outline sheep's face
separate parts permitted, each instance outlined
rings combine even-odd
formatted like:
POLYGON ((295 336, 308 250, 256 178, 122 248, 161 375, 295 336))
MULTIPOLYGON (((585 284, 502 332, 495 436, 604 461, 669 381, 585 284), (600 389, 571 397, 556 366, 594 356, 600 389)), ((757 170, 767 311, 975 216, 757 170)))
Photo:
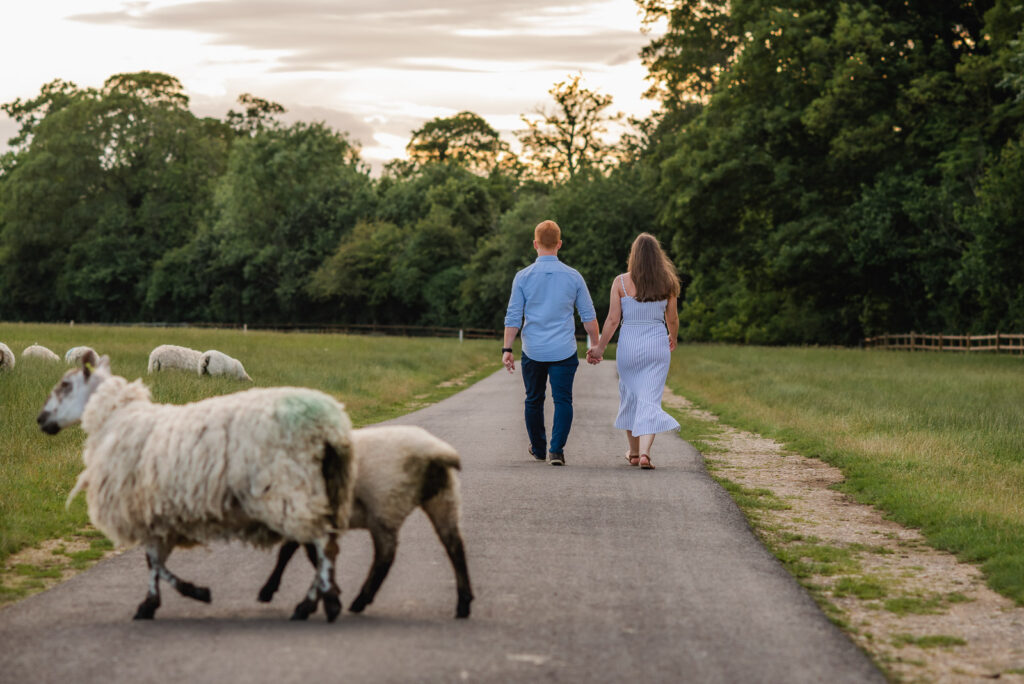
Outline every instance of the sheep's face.
POLYGON ((90 397, 95 390, 106 378, 110 377, 109 359, 106 355, 98 361, 95 354, 90 351, 82 357, 82 367, 66 372, 59 383, 53 389, 36 420, 42 430, 48 434, 56 434, 62 429, 79 422, 90 397))

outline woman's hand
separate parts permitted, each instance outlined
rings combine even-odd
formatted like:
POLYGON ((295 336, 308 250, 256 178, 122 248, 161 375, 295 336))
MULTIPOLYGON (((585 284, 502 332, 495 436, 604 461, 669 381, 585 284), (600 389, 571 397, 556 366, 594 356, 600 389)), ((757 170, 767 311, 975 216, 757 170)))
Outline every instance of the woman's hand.
POLYGON ((669 348, 670 352, 674 351, 674 350, 677 346, 677 341, 675 337, 669 336, 669 348))
POLYGON ((599 349, 598 347, 592 347, 587 350, 587 362, 593 365, 598 364, 603 358, 603 349, 599 349))

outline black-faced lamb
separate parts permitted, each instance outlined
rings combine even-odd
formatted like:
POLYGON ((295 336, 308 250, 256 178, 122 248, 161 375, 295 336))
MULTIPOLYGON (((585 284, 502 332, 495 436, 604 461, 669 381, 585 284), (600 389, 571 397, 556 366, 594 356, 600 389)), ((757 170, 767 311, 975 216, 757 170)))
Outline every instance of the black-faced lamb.
POLYGON ((83 453, 85 467, 67 501, 85 487, 91 522, 117 544, 143 544, 150 569, 149 589, 134 618, 150 620, 161 603, 158 583, 161 578, 185 596, 209 603, 210 590, 179 580, 164 565, 174 547, 195 545, 221 539, 238 539, 263 547, 286 541, 312 545, 318 566, 306 598, 297 606, 291 619, 306 619, 322 597, 328 621, 334 621, 341 609, 334 571, 338 536, 348 524, 355 473, 351 447, 351 425, 342 405, 324 393, 304 388, 255 389, 183 405, 154 404, 141 380, 130 382, 111 373, 109 358, 86 353, 81 368, 68 371, 53 390, 37 419, 42 431, 52 434, 80 420, 87 437, 83 453))
POLYGON ((160 345, 151 351, 148 361, 148 373, 169 369, 177 369, 196 372, 199 366, 201 352, 185 347, 174 345, 160 345))
POLYGON ((0 370, 9 370, 14 368, 16 361, 15 357, 9 346, 1 342, 0 343, 0 370))
POLYGON ((87 352, 92 352, 98 356, 94 350, 87 346, 76 346, 67 350, 64 357, 65 363, 77 365, 87 352))
MULTIPOLYGON (((456 617, 464 618, 470 615, 470 603, 473 599, 460 529, 459 456, 453 447, 422 428, 411 426, 382 426, 359 429, 352 432, 353 453, 357 463, 352 513, 349 520, 349 529, 368 529, 374 543, 374 562, 359 594, 350 606, 351 611, 360 612, 371 602, 389 572, 397 549, 399 529, 412 511, 420 506, 430 520, 447 552, 454 570, 457 589, 456 617)), ((277 590, 285 567, 298 547, 298 543, 286 542, 280 550, 277 565, 259 595, 259 601, 270 601, 277 590)), ((314 549, 307 546, 306 550, 312 561, 314 549)))
POLYGON ((198 362, 198 375, 226 376, 241 380, 252 381, 251 377, 247 374, 241 362, 236 359, 216 350, 209 350, 202 353, 198 362))
POLYGON ((48 361, 54 361, 59 362, 60 358, 56 353, 45 347, 37 344, 33 344, 22 351, 22 358, 36 358, 48 361))

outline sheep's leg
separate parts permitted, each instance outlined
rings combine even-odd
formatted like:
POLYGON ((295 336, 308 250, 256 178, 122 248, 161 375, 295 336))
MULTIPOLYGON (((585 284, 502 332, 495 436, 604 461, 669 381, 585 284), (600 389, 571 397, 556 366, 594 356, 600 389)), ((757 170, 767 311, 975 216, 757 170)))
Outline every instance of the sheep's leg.
POLYGON ((209 588, 195 585, 189 582, 182 580, 172 573, 162 564, 159 567, 159 574, 160 578, 167 582, 183 596, 207 603, 211 603, 211 593, 209 588))
POLYGON ((459 509, 453 494, 449 492, 436 496, 423 504, 423 509, 432 523, 449 557, 455 574, 457 589, 457 603, 456 618, 467 618, 470 614, 470 604, 473 598, 465 555, 464 545, 458 523, 459 509))
POLYGON ((291 619, 296 620, 304 620, 315 611, 320 598, 324 600, 324 607, 328 622, 333 622, 340 612, 340 590, 335 581, 335 563, 338 552, 337 534, 330 534, 326 543, 321 540, 314 541, 314 547, 316 554, 316 574, 304 600, 297 605, 291 619))
POLYGON ((145 599, 139 605, 133 619, 138 620, 154 618, 155 612, 160 605, 159 580, 159 569, 167 555, 162 545, 154 544, 147 544, 145 549, 147 563, 149 570, 149 578, 148 591, 145 599))
POLYGON ((386 577, 393 562, 397 549, 397 531, 384 528, 375 524, 370 524, 369 528, 374 546, 374 561, 359 594, 350 606, 349 610, 357 613, 361 612, 373 601, 376 594, 386 577))
POLYGON ((299 548, 299 543, 294 541, 287 541, 280 547, 277 563, 266 583, 261 589, 258 596, 259 602, 270 602, 280 586, 284 570, 297 549, 299 548))

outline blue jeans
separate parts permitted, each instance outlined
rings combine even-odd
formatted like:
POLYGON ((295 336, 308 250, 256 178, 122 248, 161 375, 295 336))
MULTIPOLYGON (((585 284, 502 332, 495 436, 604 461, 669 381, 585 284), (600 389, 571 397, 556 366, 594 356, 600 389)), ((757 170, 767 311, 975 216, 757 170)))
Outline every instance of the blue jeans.
POLYGON ((573 417, 572 394, 573 380, 580 361, 575 353, 562 361, 550 362, 535 361, 523 354, 521 358, 522 374, 526 391, 525 406, 525 422, 531 446, 535 455, 543 457, 548 449, 544 421, 544 406, 546 385, 549 379, 554 403, 554 417, 551 437, 550 452, 561 455, 570 430, 573 417))

